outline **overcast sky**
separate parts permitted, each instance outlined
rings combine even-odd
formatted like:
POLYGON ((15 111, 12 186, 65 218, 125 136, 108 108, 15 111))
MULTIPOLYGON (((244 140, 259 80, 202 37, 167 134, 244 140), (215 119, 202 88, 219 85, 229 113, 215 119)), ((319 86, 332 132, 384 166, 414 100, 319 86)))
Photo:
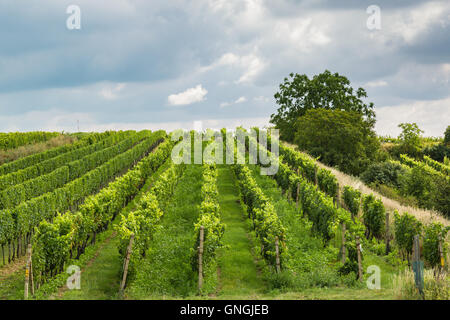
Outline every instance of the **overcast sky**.
POLYGON ((375 102, 377 118, 377 133, 396 136, 399 132, 397 125, 402 122, 416 122, 426 135, 441 136, 450 122, 450 1, 362 0, 195 0, 188 1, 130 0, 0 0, 0 131, 56 130, 77 131, 77 120, 81 131, 136 128, 191 129, 195 121, 202 121, 202 126, 214 128, 268 124, 269 117, 277 108, 273 96, 285 76, 292 72, 312 76, 327 69, 347 76, 355 88, 361 86, 369 92, 367 102, 375 102), (71 15, 66 12, 69 5, 77 5, 81 11, 81 29, 67 29, 67 20, 71 15), (368 29, 367 22, 373 15, 365 10, 372 4, 380 7, 381 29, 368 29))

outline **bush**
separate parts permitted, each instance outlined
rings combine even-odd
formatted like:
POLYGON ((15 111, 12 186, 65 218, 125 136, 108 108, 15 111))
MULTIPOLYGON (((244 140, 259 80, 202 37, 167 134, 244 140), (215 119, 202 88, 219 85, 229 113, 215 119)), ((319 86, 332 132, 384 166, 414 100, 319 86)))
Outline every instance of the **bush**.
POLYGON ((405 212, 403 215, 399 215, 397 211, 394 214, 394 220, 395 240, 398 246, 403 257, 403 259, 407 258, 409 263, 409 257, 412 253, 412 250, 414 238, 415 235, 420 235, 422 228, 422 224, 413 216, 405 212))
POLYGON ((342 195, 346 208, 351 212, 352 216, 357 216, 359 210, 360 204, 361 192, 349 186, 345 186, 344 189, 343 195, 342 195))
POLYGON ((371 194, 364 197, 363 204, 363 217, 364 223, 366 227, 366 236, 368 239, 374 237, 378 239, 381 239, 383 235, 383 230, 385 218, 385 209, 383 204, 381 200, 376 198, 371 194))
POLYGON ((445 258, 447 251, 447 243, 445 242, 446 236, 450 228, 450 227, 445 227, 440 223, 432 223, 424 227, 424 232, 423 253, 425 261, 430 267, 435 267, 440 265, 439 240, 439 235, 443 241, 443 254, 445 258))
POLYGON ((376 184, 383 184, 395 187, 400 187, 399 178, 402 175, 407 171, 399 164, 391 162, 383 162, 381 163, 375 163, 370 165, 361 175, 361 179, 367 184, 375 183, 376 184))
POLYGON ((435 188, 434 178, 427 173, 421 166, 415 166, 411 170, 400 177, 401 189, 401 193, 406 196, 411 195, 417 199, 420 206, 428 208, 433 208, 432 198, 436 191, 435 188))
POLYGON ((431 158, 436 161, 443 162, 445 157, 450 157, 450 148, 448 147, 444 144, 433 144, 435 145, 428 146, 423 149, 422 154, 427 155, 431 158))

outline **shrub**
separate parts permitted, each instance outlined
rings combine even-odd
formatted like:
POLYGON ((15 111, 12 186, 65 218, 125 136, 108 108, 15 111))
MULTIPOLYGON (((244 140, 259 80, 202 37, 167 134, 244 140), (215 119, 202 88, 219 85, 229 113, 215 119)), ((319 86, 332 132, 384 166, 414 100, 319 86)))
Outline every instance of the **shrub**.
POLYGON ((422 224, 413 216, 405 212, 403 215, 399 215, 397 211, 394 214, 394 221, 395 239, 403 258, 407 258, 409 263, 409 255, 412 254, 412 250, 414 238, 415 235, 420 235, 422 228, 422 224))
POLYGON ((424 232, 423 253, 425 261, 430 267, 435 267, 440 265, 439 240, 440 235, 443 243, 442 247, 444 257, 446 256, 447 250, 447 244, 445 240, 447 234, 450 229, 450 227, 445 227, 440 223, 432 223, 424 227, 424 232))
POLYGON ((349 186, 345 186, 344 189, 343 195, 342 195, 344 203, 346 207, 351 212, 352 216, 356 216, 358 213, 360 205, 361 192, 349 186))
POLYGON ((366 237, 370 238, 374 237, 378 239, 382 237, 385 218, 385 209, 383 204, 381 200, 376 198, 372 195, 365 196, 363 202, 363 217, 364 223, 366 227, 366 237))
POLYGON ((361 179, 367 184, 375 183, 376 184, 383 184, 396 187, 400 187, 399 177, 407 171, 399 164, 391 162, 383 162, 381 163, 375 163, 369 166, 366 171, 361 174, 361 179))

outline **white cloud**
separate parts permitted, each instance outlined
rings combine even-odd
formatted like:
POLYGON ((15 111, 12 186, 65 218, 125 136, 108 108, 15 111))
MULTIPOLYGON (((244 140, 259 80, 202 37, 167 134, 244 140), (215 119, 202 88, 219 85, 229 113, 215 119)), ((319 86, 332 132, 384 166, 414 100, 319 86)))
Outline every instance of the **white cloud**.
POLYGON ((271 100, 267 97, 263 96, 256 96, 258 97, 254 97, 253 100, 257 102, 268 102, 271 100))
POLYGON ((372 81, 368 82, 363 86, 372 88, 379 87, 383 87, 388 85, 389 84, 385 81, 381 80, 377 81, 372 81))
POLYGON ((232 102, 222 102, 220 105, 221 108, 229 106, 233 104, 238 104, 242 103, 247 102, 247 98, 244 96, 242 96, 240 97, 234 101, 232 102))
POLYGON ((396 126, 401 123, 408 123, 415 122, 423 130, 425 136, 442 136, 448 124, 447 122, 443 122, 442 119, 450 119, 450 98, 444 98, 446 99, 436 100, 413 101, 397 105, 385 106, 376 108, 377 123, 375 128, 378 134, 396 136, 400 133, 400 129, 396 126))
POLYGON ((204 101, 205 97, 208 92, 205 88, 204 89, 200 83, 199 85, 195 86, 197 87, 187 89, 183 92, 176 94, 169 95, 168 100, 169 104, 172 105, 188 105, 197 102, 204 101))
MULTIPOLYGON (((222 67, 234 67, 239 68, 242 73, 242 75, 234 82, 239 84, 244 83, 252 83, 261 72, 266 68, 267 64, 262 58, 253 53, 246 55, 240 56, 230 52, 222 55, 221 57, 211 64, 200 68, 200 72, 207 72, 222 67)), ((221 81, 222 85, 227 82, 221 81)))
POLYGON ((393 16, 396 22, 392 26, 392 32, 401 36, 405 42, 410 44, 414 42, 418 36, 422 34, 429 29, 430 26, 435 23, 439 23, 443 27, 449 24, 449 12, 450 8, 448 4, 437 2, 428 2, 412 10, 404 12, 401 8, 398 13, 393 16))
POLYGON ((100 96, 107 100, 116 100, 118 97, 118 95, 116 95, 126 87, 126 84, 124 83, 119 83, 114 87, 106 87, 102 89, 99 93, 100 96))
POLYGON ((235 104, 242 103, 246 102, 247 100, 248 99, 244 96, 243 96, 239 98, 235 101, 235 104))
POLYGON ((237 82, 238 83, 250 83, 254 81, 257 76, 261 73, 266 66, 266 64, 258 57, 252 54, 242 58, 241 60, 242 65, 246 66, 247 68, 243 75, 241 76, 237 82))

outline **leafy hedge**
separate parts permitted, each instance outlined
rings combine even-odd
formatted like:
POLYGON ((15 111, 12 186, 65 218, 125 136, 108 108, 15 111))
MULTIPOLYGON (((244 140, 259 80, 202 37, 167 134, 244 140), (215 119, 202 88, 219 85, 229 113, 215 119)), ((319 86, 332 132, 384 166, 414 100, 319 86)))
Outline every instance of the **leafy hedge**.
MULTIPOLYGON (((43 283, 49 278, 62 271, 64 267, 64 263, 71 259, 75 252, 77 258, 82 254, 89 243, 95 241, 96 233, 103 231, 120 211, 138 192, 147 178, 160 167, 169 156, 173 145, 171 141, 166 141, 160 145, 156 151, 143 158, 135 167, 103 189, 97 194, 89 197, 76 213, 67 213, 63 215, 58 214, 53 223, 46 221, 42 221, 37 228, 32 240, 34 253, 33 257, 34 275, 37 283, 43 283)), ((136 156, 131 164, 138 158, 136 156)))
POLYGON ((4 164, 0 166, 0 176, 8 174, 29 167, 57 156, 95 143, 100 141, 116 133, 109 131, 107 131, 103 133, 91 133, 72 144, 65 145, 58 147, 42 152, 35 154, 4 164))
MULTIPOLYGON (((79 204, 85 197, 101 188, 112 178, 118 175, 122 171, 132 165, 139 159, 146 155, 150 150, 161 142, 167 134, 161 130, 153 134, 131 149, 111 159, 97 168, 74 180, 62 187, 25 202, 13 208, 1 211, 0 218, 6 220, 6 225, 10 226, 11 216, 14 222, 14 227, 10 228, 0 229, 0 239, 3 239, 4 243, 9 243, 21 235, 29 234, 41 221, 45 220, 49 221, 55 216, 57 211, 61 212, 79 204)), ((0 221, 1 226, 5 221, 0 221)))
POLYGON ((361 192, 349 186, 344 186, 344 190, 342 196, 343 201, 346 208, 351 212, 352 216, 357 216, 359 211, 361 199, 361 192))
POLYGON ((194 228, 195 238, 194 246, 192 253, 191 263, 194 270, 198 270, 198 251, 200 230, 203 225, 204 228, 204 242, 203 263, 208 266, 216 257, 216 249, 222 247, 222 238, 225 230, 225 226, 221 221, 220 209, 218 199, 217 178, 218 172, 215 164, 203 164, 203 185, 201 191, 203 200, 200 206, 200 214, 194 228))
MULTIPOLYGON (((306 155, 280 143, 279 144, 279 152, 283 159, 289 166, 295 170, 300 169, 299 174, 303 176, 312 183, 315 183, 315 176, 317 170, 317 182, 319 187, 321 191, 332 197, 336 196, 338 189, 338 183, 337 178, 333 175, 331 171, 323 168, 319 168, 313 159, 306 155)), ((268 144, 272 145, 271 144, 271 138, 272 137, 268 136, 268 144)))
POLYGON ((366 227, 366 236, 369 240, 374 237, 380 239, 383 237, 385 221, 385 209, 383 204, 381 200, 376 198, 371 194, 363 197, 362 211, 363 213, 363 220, 366 227))
POLYGON ((246 206, 246 210, 250 219, 252 220, 256 235, 263 247, 263 258, 271 265, 275 267, 276 263, 275 238, 278 237, 279 241, 280 262, 282 267, 286 249, 284 244, 285 238, 285 229, 282 225, 273 206, 254 180, 248 167, 244 165, 233 165, 233 169, 235 173, 238 187, 242 196, 242 200, 246 206))
MULTIPOLYGON (((124 152, 132 147, 138 142, 149 135, 149 132, 143 131, 137 134, 133 134, 128 138, 117 144, 113 144, 106 148, 101 148, 95 152, 82 157, 81 159, 73 158, 74 161, 65 164, 62 161, 63 166, 49 173, 24 182, 6 189, 0 192, 0 209, 9 208, 16 206, 23 202, 60 187, 102 164, 114 157, 124 152)), ((110 143, 115 142, 111 138, 110 143)), ((78 154, 78 150, 74 152, 78 154)))
POLYGON ((413 216, 406 212, 401 215, 400 216, 396 210, 394 213, 394 220, 395 240, 398 246, 403 257, 409 260, 412 253, 413 243, 415 235, 420 235, 423 227, 422 223, 413 216))
POLYGON ((447 257, 448 244, 445 240, 450 227, 445 227, 440 223, 431 223, 424 227, 424 233, 423 252, 424 258, 427 263, 430 267, 436 267, 441 265, 441 262, 439 248, 439 238, 441 238, 442 244, 443 257, 447 257))
POLYGON ((79 148, 70 151, 28 167, 5 175, 0 176, 0 191, 26 181, 51 172, 58 168, 64 166, 68 163, 77 160, 94 152, 104 149, 113 145, 131 135, 131 132, 118 132, 120 133, 111 134, 109 137, 94 144, 79 148))
POLYGON ((0 150, 6 150, 16 148, 21 146, 26 145, 32 144, 40 142, 44 142, 61 134, 57 132, 44 132, 38 131, 36 132, 27 132, 23 133, 19 132, 9 133, 0 133, 0 150))
POLYGON ((129 279, 135 275, 137 265, 145 256, 161 218, 163 216, 165 207, 173 193, 176 185, 184 170, 185 165, 175 165, 172 163, 170 167, 159 177, 153 185, 151 190, 143 195, 137 204, 137 208, 126 216, 121 214, 120 221, 116 228, 121 241, 118 249, 120 254, 121 263, 125 258, 131 235, 134 235, 134 239, 131 257, 129 263, 129 279))

